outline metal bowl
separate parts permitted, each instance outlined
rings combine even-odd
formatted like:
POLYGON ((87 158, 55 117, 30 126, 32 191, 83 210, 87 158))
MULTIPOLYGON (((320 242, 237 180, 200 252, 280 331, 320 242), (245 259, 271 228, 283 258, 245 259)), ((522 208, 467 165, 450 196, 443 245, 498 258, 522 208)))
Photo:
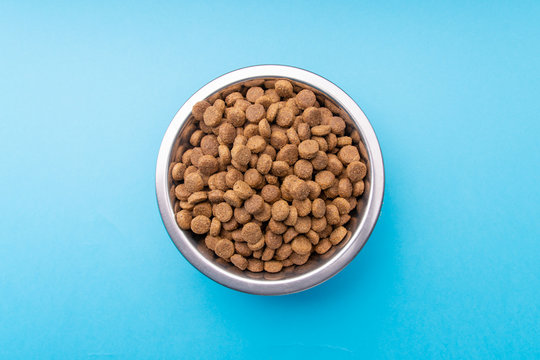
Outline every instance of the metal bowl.
POLYGON ((359 253, 373 230, 379 215, 382 204, 384 189, 384 169, 382 156, 377 138, 368 120, 360 108, 346 93, 331 82, 320 76, 305 70, 293 67, 280 65, 261 65, 239 69, 221 76, 210 82, 191 96, 175 115, 163 138, 157 160, 156 177, 156 191, 159 208, 163 222, 172 240, 178 249, 191 264, 204 274, 215 281, 230 288, 252 294, 269 295, 278 295, 294 293, 310 288, 323 282, 339 272, 359 253), (276 274, 243 272, 216 256, 205 247, 201 237, 189 232, 182 231, 175 222, 174 205, 174 186, 170 173, 172 165, 189 146, 189 137, 196 128, 191 113, 192 106, 200 100, 212 98, 235 91, 240 83, 254 85, 264 80, 288 78, 297 87, 308 88, 315 92, 319 101, 326 101, 327 106, 334 106, 333 112, 339 114, 347 123, 348 131, 355 132, 356 140, 360 140, 359 146, 362 157, 367 165, 368 170, 365 180, 365 190, 347 225, 348 235, 339 245, 331 248, 326 254, 313 256, 305 265, 288 267, 276 274))

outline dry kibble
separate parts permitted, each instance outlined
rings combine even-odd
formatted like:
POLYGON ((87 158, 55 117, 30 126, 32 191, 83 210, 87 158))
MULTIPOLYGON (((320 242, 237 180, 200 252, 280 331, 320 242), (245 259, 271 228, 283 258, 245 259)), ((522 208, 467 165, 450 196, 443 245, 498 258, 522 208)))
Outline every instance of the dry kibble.
POLYGON ((199 234, 203 234, 207 233, 210 229, 210 226, 211 222, 209 218, 205 216, 201 215, 194 217, 191 222, 191 229, 194 233, 199 234))
POLYGON ((365 164, 359 161, 354 161, 350 162, 346 169, 346 174, 348 178, 349 178, 351 182, 356 182, 361 180, 365 177, 367 172, 367 168, 365 164))
POLYGON ((194 122, 190 137, 176 149, 169 169, 172 180, 171 193, 176 198, 173 207, 179 229, 205 235, 204 243, 223 264, 230 263, 242 271, 276 273, 292 265, 303 265, 313 256, 328 253, 334 245, 341 243, 348 233, 345 226, 355 214, 355 209, 365 189, 366 165, 361 159, 368 156, 358 131, 347 127, 346 114, 330 100, 286 79, 254 79, 227 88, 194 105, 192 111, 194 122))
POLYGON ((246 269, 248 265, 248 261, 245 257, 238 253, 233 255, 230 258, 231 262, 238 268, 241 270, 245 270, 246 269))
POLYGON ((217 204, 212 207, 212 212, 215 217, 221 222, 227 222, 231 219, 233 215, 233 211, 231 206, 226 202, 222 202, 222 203, 217 204))

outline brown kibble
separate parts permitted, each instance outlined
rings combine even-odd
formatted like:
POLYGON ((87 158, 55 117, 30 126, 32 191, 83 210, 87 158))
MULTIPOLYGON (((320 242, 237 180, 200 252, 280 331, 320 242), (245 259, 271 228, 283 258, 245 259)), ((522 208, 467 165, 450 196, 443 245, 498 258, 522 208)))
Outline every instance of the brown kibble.
POLYGON ((331 225, 335 225, 339 224, 340 220, 340 215, 338 210, 336 206, 332 204, 331 205, 327 205, 326 210, 326 219, 328 224, 331 225))
POLYGON ((246 269, 248 265, 248 261, 245 257, 240 254, 235 254, 231 256, 230 259, 233 264, 234 265, 242 271, 246 269))
POLYGON ((298 216, 302 216, 301 217, 309 215, 311 212, 311 201, 307 198, 303 200, 294 199, 292 204, 297 210, 298 216))
POLYGON ((323 190, 327 189, 332 186, 335 179, 335 177, 333 173, 327 170, 325 170, 316 174, 315 179, 317 183, 323 190))
POLYGON ((218 236, 221 230, 221 222, 216 218, 212 218, 209 233, 209 235, 214 236, 218 236))
POLYGON ((247 142, 247 146, 250 151, 257 154, 262 152, 265 148, 266 146, 266 142, 262 136, 258 135, 252 137, 250 137, 247 142))
POLYGON ((234 209, 234 217, 235 219, 238 223, 243 225, 247 223, 251 220, 251 214, 244 208, 246 207, 238 207, 234 209))
POLYGON ((309 180, 305 183, 307 184, 309 189, 309 193, 308 198, 311 200, 313 200, 319 197, 321 193, 321 189, 320 185, 315 182, 316 181, 309 180))
POLYGON ((294 226, 295 229, 298 233, 303 234, 307 233, 311 228, 311 221, 312 221, 311 217, 298 217, 296 224, 294 226))
POLYGON ((252 255, 252 250, 250 249, 249 248, 246 242, 240 242, 236 241, 235 244, 235 251, 239 254, 245 257, 248 257, 252 255))
POLYGON ((319 125, 320 125, 322 119, 320 110, 317 108, 313 107, 309 107, 303 111, 303 118, 306 124, 307 123, 311 128, 312 126, 311 132, 313 135, 317 135, 312 131, 319 125))
POLYGON ((276 156, 276 160, 279 161, 283 161, 287 162, 287 164, 291 166, 295 164, 298 159, 299 152, 298 151, 298 147, 292 144, 287 144, 282 147, 279 151, 276 156))
POLYGON ((250 123, 258 123, 264 117, 265 113, 265 109, 263 105, 259 104, 254 104, 249 106, 246 110, 245 114, 247 119, 250 123))
POLYGON ((191 229, 194 233, 199 234, 204 234, 208 232, 209 231, 211 222, 209 218, 205 216, 201 215, 199 215, 192 219, 191 224, 191 229))
MULTIPOLYGON (((215 135, 205 135, 201 140, 201 145, 200 147, 203 155, 210 155, 215 157, 219 155, 218 148, 219 144, 215 135)), ((192 163, 196 166, 198 166, 198 163, 192 163)))
POLYGON ((331 133, 331 129, 330 125, 319 125, 311 128, 311 134, 314 136, 325 136, 331 133))
POLYGON ((350 202, 345 199, 340 197, 333 199, 332 204, 335 205, 337 207, 340 214, 341 215, 347 214, 350 210, 350 202))
POLYGON ((289 127, 293 124, 294 118, 294 114, 290 107, 284 107, 279 110, 277 114, 276 123, 280 126, 285 127, 289 127))
POLYGON ((262 188, 261 193, 262 198, 263 197, 264 201, 270 204, 272 204, 278 200, 281 196, 281 192, 279 188, 277 186, 273 185, 266 185, 262 188))
POLYGON ((319 150, 319 145, 315 140, 309 139, 310 140, 305 140, 300 143, 298 147, 298 151, 301 158, 306 159, 310 159, 314 158, 319 150))
POLYGON ((291 83, 287 80, 277 80, 274 86, 277 94, 281 97, 285 98, 293 96, 293 87, 291 83))
POLYGON ((218 125, 221 121, 222 115, 222 111, 216 107, 214 106, 211 106, 207 107, 203 115, 204 124, 210 127, 214 127, 218 125))
POLYGON ((300 179, 296 179, 291 181, 289 187, 288 185, 287 189, 294 199, 301 200, 307 199, 309 195, 310 190, 309 187, 305 181, 300 179))
POLYGON ((275 252, 274 258, 277 260, 283 260, 289 257, 292 253, 292 248, 290 244, 282 244, 275 252))
POLYGON ((220 239, 218 237, 207 235, 204 241, 207 248, 213 251, 215 250, 215 247, 217 243, 220 239))
POLYGON ((318 198, 312 201, 312 212, 313 216, 317 218, 321 218, 325 215, 326 211, 326 206, 323 199, 318 198))
POLYGON ((212 209, 213 216, 214 216, 221 222, 227 222, 231 219, 233 215, 233 211, 230 205, 226 202, 222 202, 213 206, 212 209))
POLYGON ((334 134, 339 136, 343 135, 346 128, 346 125, 344 121, 341 117, 331 117, 329 124, 331 126, 331 130, 334 134))
POLYGON ((229 259, 234 253, 234 245, 230 240, 224 239, 220 239, 215 245, 215 254, 224 259, 229 259))
POLYGON ((253 87, 249 88, 246 94, 246 99, 251 102, 254 103, 260 97, 264 95, 264 90, 260 87, 253 87))
POLYGON ((350 162, 346 169, 346 173, 347 177, 352 181, 350 182, 357 182, 361 180, 365 177, 367 172, 367 168, 365 164, 363 162, 357 161, 353 161, 351 162, 350 162))
POLYGON ((336 176, 338 176, 342 173, 343 169, 343 165, 341 161, 337 158, 337 156, 333 154, 329 154, 328 157, 328 161, 327 170, 331 172, 336 176))
POLYGON ((304 236, 298 236, 292 241, 291 245, 292 249, 295 253, 302 255, 305 255, 310 253, 312 249, 312 245, 308 238, 304 236))
POLYGON ((267 247, 271 249, 275 249, 279 248, 282 244, 283 240, 282 241, 282 236, 274 233, 268 230, 265 234, 265 243, 267 247))
POLYGON ((349 198, 352 194, 353 188, 351 182, 348 178, 343 178, 339 180, 338 187, 338 192, 339 196, 345 198, 349 198))
POLYGON ((237 145, 232 147, 231 153, 232 159, 238 163, 239 164, 244 166, 248 164, 251 158, 251 152, 247 146, 243 145, 237 145))
POLYGON ((357 197, 363 194, 365 185, 363 181, 359 181, 353 184, 353 196, 355 196, 357 197))
POLYGON ((280 149, 287 144, 288 140, 288 138, 285 132, 283 131, 272 131, 271 137, 270 140, 271 145, 276 149, 280 149))
POLYGON ((301 142, 297 132, 294 127, 290 127, 292 128, 287 129, 286 134, 290 143, 297 146, 300 142, 301 142))
POLYGON ((185 184, 185 188, 188 192, 193 193, 199 191, 201 191, 204 187, 204 183, 202 178, 200 174, 196 173, 191 173, 185 177, 184 184, 185 184))
POLYGON ((172 178, 177 181, 183 180, 184 179, 184 175, 186 168, 185 164, 181 163, 176 163, 173 167, 171 173, 172 178))
MULTIPOLYGON (((259 259, 262 254, 262 248, 263 248, 265 244, 264 237, 261 237, 257 242, 253 243, 251 243, 247 242, 248 247, 255 252, 259 250, 261 250, 260 252, 259 259)), ((255 256, 255 254, 252 255, 255 256)))
POLYGON ((224 122, 226 123, 222 123, 219 127, 219 133, 218 137, 223 143, 224 144, 231 144, 233 143, 236 136, 236 130, 234 126, 230 123, 228 122, 224 122))
POLYGON ((276 103, 272 104, 268 107, 266 115, 266 119, 270 122, 272 122, 274 121, 276 117, 278 112, 283 106, 281 103, 276 103))
POLYGON ((272 273, 276 273, 280 271, 281 271, 283 266, 281 261, 271 260, 272 261, 268 261, 264 262, 264 270, 267 272, 272 273))
POLYGON ((353 162, 356 161, 360 161, 360 155, 357 147, 350 145, 349 145, 340 149, 340 150, 337 155, 339 159, 344 165, 348 165, 353 162))
POLYGON ((265 95, 269 97, 272 103, 276 103, 280 101, 280 94, 279 96, 274 88, 270 88, 270 89, 265 90, 265 95))
POLYGON ((306 263, 309 260, 310 254, 306 254, 302 255, 293 252, 290 257, 290 261, 291 260, 293 264, 298 265, 302 265, 306 263))
POLYGON ((259 173, 264 174, 268 174, 271 169, 272 165, 272 158, 267 154, 261 154, 258 159, 256 168, 259 173))
POLYGON ((271 220, 268 223, 268 229, 272 232, 280 235, 285 233, 287 229, 287 226, 281 222, 278 222, 273 219, 269 219, 271 220))
POLYGON ((186 210, 182 210, 177 213, 176 214, 176 220, 179 227, 183 230, 189 230, 191 227, 192 215, 190 211, 186 210))
POLYGON ((275 185, 279 183, 279 181, 277 177, 273 175, 269 174, 266 174, 265 177, 266 183, 270 185, 275 185))
POLYGON ((259 121, 258 127, 259 135, 266 139, 270 138, 271 134, 271 128, 267 120, 263 118, 263 119, 259 121))
POLYGON ((317 170, 322 170, 326 168, 328 164, 328 157, 326 153, 322 151, 318 151, 313 159, 311 159, 311 163, 314 169, 317 170))
POLYGON ((256 243, 260 240, 262 236, 262 232, 260 226, 257 224, 253 222, 248 222, 250 223, 245 224, 242 229, 242 238, 247 242, 252 244, 256 243))
POLYGON ((315 251, 319 254, 321 255, 327 252, 332 246, 332 244, 329 239, 325 238, 326 239, 322 239, 315 247, 315 251))
POLYGON ((203 215, 210 218, 212 215, 212 207, 210 203, 208 202, 203 202, 205 203, 200 203, 194 206, 193 211, 192 209, 192 214, 194 217, 199 215, 203 215))
POLYGON ((294 166, 294 174, 300 178, 303 179, 311 179, 311 178, 313 171, 313 166, 311 162, 307 161, 308 160, 301 159, 296 162, 294 166))
POLYGON ((335 245, 339 244, 345 237, 347 234, 347 230, 344 226, 340 226, 336 228, 335 228, 330 235, 329 241, 334 245, 335 245))
POLYGON ((224 194, 223 196, 223 200, 233 207, 238 207, 242 206, 243 202, 243 201, 237 194, 234 190, 227 190, 224 194))
POLYGON ((208 176, 213 174, 214 173, 218 170, 218 162, 216 158, 211 155, 204 155, 199 159, 198 166, 201 173, 208 176))
POLYGON ((263 210, 253 215, 254 219, 261 222, 261 223, 270 220, 272 214, 271 211, 271 205, 267 203, 264 203, 263 206, 263 210))
POLYGON ((272 218, 276 221, 283 221, 288 217, 289 213, 289 207, 288 203, 284 200, 279 200, 275 202, 274 202, 272 206, 272 218))
POLYGON ((243 180, 243 174, 238 170, 234 168, 228 170, 225 177, 226 183, 226 184, 229 188, 233 188, 234 184, 239 180, 243 180))
POLYGON ((238 100, 243 99, 243 94, 237 91, 236 91, 227 95, 225 99, 225 104, 228 106, 233 106, 238 100))
POLYGON ((317 245, 319 243, 320 239, 319 234, 315 231, 312 229, 306 233, 306 236, 313 245, 317 245))
POLYGON ((197 121, 201 121, 203 120, 203 116, 207 108, 211 106, 207 101, 199 101, 194 105, 192 109, 192 113, 194 117, 197 121))
POLYGON ((325 217, 324 216, 320 218, 313 217, 311 223, 311 229, 317 232, 320 232, 324 230, 327 225, 327 221, 325 217))
POLYGON ((260 195, 254 194, 249 198, 245 201, 244 206, 247 212, 253 215, 263 211, 264 207, 264 201, 262 197, 260 195))
POLYGON ((310 90, 306 89, 302 90, 297 94, 295 98, 296 104, 300 109, 305 109, 314 105, 316 100, 315 94, 310 90))
POLYGON ((272 259, 275 253, 275 249, 265 248, 262 254, 261 259, 261 260, 266 261, 268 261, 272 259))
POLYGON ((190 144, 195 147, 200 145, 200 142, 202 138, 205 134, 202 130, 198 130, 194 131, 190 138, 190 144))
POLYGON ((287 176, 290 168, 286 161, 274 161, 272 165, 272 174, 279 177, 282 177, 287 176))
POLYGON ((175 187, 175 195, 177 199, 183 201, 187 201, 188 197, 192 194, 186 188, 185 184, 180 184, 175 187))
POLYGON ((263 270, 263 263, 261 260, 257 259, 248 259, 248 262, 247 269, 252 272, 262 272, 263 270))
MULTIPOLYGON (((226 118, 233 126, 238 127, 243 126, 245 122, 246 118, 246 116, 245 112, 247 109, 242 108, 238 106, 233 107, 225 109, 225 114, 226 118)), ((240 103, 240 101, 237 101, 236 104, 240 103)), ((249 104, 250 105, 248 101, 247 104, 249 104)))
POLYGON ((337 137, 336 144, 337 146, 342 147, 349 145, 352 145, 352 138, 347 136, 343 136, 338 138, 337 137))
POLYGON ((298 233, 293 227, 289 227, 285 233, 283 235, 283 241, 286 243, 288 243, 292 241, 298 234, 298 233))
POLYGON ((252 168, 246 171, 244 175, 244 182, 245 182, 252 188, 258 189, 263 185, 264 181, 263 177, 256 169, 252 168))
POLYGON ((266 110, 273 102, 273 101, 271 97, 267 95, 263 95, 257 99, 255 103, 262 105, 266 110))
POLYGON ((290 207, 289 212, 289 214, 287 218, 284 222, 285 225, 289 226, 293 226, 296 224, 298 217, 298 212, 296 208, 297 207, 290 207))
POLYGON ((338 143, 337 138, 335 134, 331 133, 332 134, 328 134, 325 139, 328 145, 328 151, 331 152, 335 149, 338 143))
POLYGON ((246 200, 252 196, 255 192, 245 181, 239 180, 234 184, 233 189, 233 190, 240 199, 245 200, 246 200))

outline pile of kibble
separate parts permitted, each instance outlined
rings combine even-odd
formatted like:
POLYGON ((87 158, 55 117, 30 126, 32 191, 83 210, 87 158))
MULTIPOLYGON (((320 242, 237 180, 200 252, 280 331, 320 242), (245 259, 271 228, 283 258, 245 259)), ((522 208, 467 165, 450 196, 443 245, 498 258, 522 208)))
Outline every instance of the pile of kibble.
POLYGON ((344 226, 350 219, 359 197, 363 194, 366 166, 362 160, 358 149, 359 136, 348 129, 344 120, 338 116, 338 109, 315 95, 311 90, 297 87, 287 80, 268 80, 237 87, 235 91, 211 97, 208 101, 201 101, 193 106, 192 113, 197 128, 190 137, 191 148, 185 150, 171 169, 177 201, 175 208, 177 223, 181 229, 205 236, 205 245, 219 257, 241 269, 253 272, 279 272, 285 267, 305 264, 313 253, 323 254, 346 238, 348 231, 344 226))

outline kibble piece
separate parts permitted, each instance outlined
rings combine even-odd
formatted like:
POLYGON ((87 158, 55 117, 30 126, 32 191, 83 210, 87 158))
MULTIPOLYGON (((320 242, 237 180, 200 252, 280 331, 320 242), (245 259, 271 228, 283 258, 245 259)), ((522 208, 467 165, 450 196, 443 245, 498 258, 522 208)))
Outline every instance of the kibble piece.
POLYGON ((283 266, 281 261, 272 260, 270 261, 265 261, 264 266, 264 270, 267 272, 272 273, 276 273, 282 270, 283 266))
POLYGON ((355 161, 360 161, 360 155, 358 150, 355 146, 349 145, 340 149, 337 156, 338 156, 339 160, 345 165, 349 165, 351 163, 355 161))
POLYGON ((254 103, 260 97, 264 95, 264 90, 260 87, 253 87, 249 88, 246 94, 246 99, 251 102, 254 103))
POLYGON ((317 232, 319 232, 323 231, 326 227, 327 225, 327 221, 325 217, 323 216, 324 217, 316 218, 317 217, 312 218, 311 225, 311 229, 317 232))
POLYGON ((343 178, 339 180, 338 186, 338 190, 339 196, 343 197, 344 198, 348 198, 352 196, 353 187, 350 180, 347 178, 343 178))
POLYGON ((258 128, 259 135, 266 139, 270 138, 271 134, 271 129, 267 119, 264 119, 263 117, 263 119, 259 121, 258 128))
POLYGON ((263 210, 253 215, 254 219, 261 222, 261 223, 270 220, 271 216, 271 205, 267 203, 264 203, 263 206, 263 210))
POLYGON ((315 251, 318 253, 316 254, 323 254, 327 252, 332 246, 332 244, 329 239, 325 238, 326 239, 322 239, 315 247, 315 251))
POLYGON ((272 218, 276 221, 283 221, 288 217, 289 213, 289 207, 288 203, 284 200, 279 200, 275 202, 274 202, 272 206, 272 218))
POLYGON ((291 181, 289 186, 287 188, 293 199, 300 200, 304 200, 308 198, 310 190, 309 187, 305 181, 300 179, 296 179, 292 181, 291 181))
POLYGON ((258 172, 265 175, 266 174, 271 170, 272 164, 272 158, 267 154, 261 154, 258 159, 256 168, 258 172))
POLYGON ((340 226, 336 228, 335 228, 330 235, 329 241, 334 245, 335 245, 339 244, 345 237, 347 234, 347 230, 344 226, 340 226))
POLYGON ((266 174, 265 177, 266 183, 271 185, 275 185, 279 183, 279 181, 277 177, 273 175, 269 174, 266 174))
POLYGON ((336 139, 336 145, 340 147, 343 147, 348 145, 352 145, 352 138, 347 136, 343 136, 336 139))
POLYGON ((223 197, 224 201, 228 203, 230 205, 234 207, 238 207, 242 206, 243 202, 243 201, 237 194, 234 190, 228 190, 224 193, 223 197))
POLYGON ((290 257, 290 261, 291 260, 293 264, 298 265, 302 265, 306 263, 309 260, 310 254, 307 254, 301 255, 297 253, 293 252, 290 257))
POLYGON ((261 259, 261 260, 266 261, 268 261, 272 259, 275 253, 275 249, 265 248, 262 254, 261 259))
POLYGON ((215 245, 215 254, 224 259, 229 259, 234 253, 234 245, 230 240, 224 239, 220 239, 215 245))
POLYGON ((247 146, 243 145, 238 145, 233 147, 231 151, 232 160, 236 161, 239 164, 244 166, 248 164, 251 158, 251 152, 247 146))
POLYGON ((294 114, 292 110, 288 107, 283 107, 278 111, 277 115, 276 122, 279 126, 286 127, 290 127, 292 124, 294 120, 294 114))
POLYGON ((214 236, 218 236, 221 230, 221 223, 216 217, 212 218, 209 233, 209 235, 214 236))
POLYGON ((283 177, 287 175, 288 175, 290 167, 289 166, 287 162, 283 161, 274 161, 272 165, 272 174, 279 177, 283 177))
POLYGON ((346 174, 349 179, 353 182, 356 182, 361 180, 365 177, 367 172, 367 168, 365 164, 359 161, 353 161, 351 162, 350 162, 346 169, 346 174))
POLYGON ((277 94, 281 97, 285 98, 293 96, 293 87, 291 83, 287 80, 277 80, 275 83, 274 87, 276 91, 277 94))
MULTIPOLYGON (((234 107, 225 109, 225 114, 226 118, 233 126, 238 127, 243 126, 245 122, 246 118, 245 110, 247 110, 247 107, 246 109, 236 106, 234 107)), ((239 101, 237 101, 238 105, 239 101)))
POLYGON ((291 245, 292 249, 295 253, 302 255, 305 255, 311 253, 312 247, 312 245, 308 238, 304 236, 298 236, 292 241, 291 245))
POLYGON ((262 105, 266 110, 273 102, 273 101, 271 97, 267 95, 263 95, 257 99, 255 103, 262 105))
POLYGON ((289 257, 292 253, 292 248, 290 244, 283 244, 277 249, 276 249, 274 257, 277 260, 283 260, 289 257))
POLYGON ((280 149, 287 144, 288 140, 288 138, 285 132, 283 131, 272 131, 271 137, 270 140, 271 145, 276 149, 280 149))
POLYGON ((258 123, 264 117, 265 113, 265 109, 263 105, 259 104, 254 104, 249 106, 246 110, 245 114, 247 119, 250 123, 258 123))
POLYGON ((247 223, 251 220, 251 214, 244 208, 246 207, 238 207, 234 209, 234 217, 238 223, 239 223, 243 225, 247 223))
POLYGON ((221 222, 227 222, 231 219, 233 215, 233 211, 230 205, 226 202, 222 202, 222 203, 217 204, 212 207, 212 212, 215 217, 221 222))
POLYGON ((293 226, 296 224, 298 217, 298 213, 296 208, 294 207, 290 207, 289 212, 289 214, 287 218, 284 222, 285 225, 289 226, 293 226))
POLYGON ((295 98, 296 104, 300 109, 305 109, 314 105, 316 100, 315 94, 310 90, 306 89, 302 90, 297 94, 295 98))
POLYGON ((295 229, 298 233, 303 234, 307 233, 311 228, 311 224, 312 220, 311 217, 305 216, 307 217, 298 217, 296 224, 294 226, 295 229))
POLYGON ((200 191, 204 188, 204 183, 202 178, 200 174, 196 173, 191 173, 185 177, 184 184, 185 184, 185 188, 188 192, 192 193, 200 191))
POLYGON ((334 174, 329 171, 325 170, 316 174, 315 179, 315 180, 320 187, 324 190, 329 188, 333 185, 335 178, 334 174))
MULTIPOLYGON (((216 136, 212 134, 208 134, 210 135, 205 135, 201 140, 200 149, 201 147, 202 154, 206 155, 210 155, 216 157, 219 153, 218 149, 219 145, 219 143, 216 136)), ((198 163, 194 163, 194 165, 198 166, 198 163)))
POLYGON ((365 185, 363 181, 359 181, 353 184, 353 196, 359 196, 363 194, 365 185))
POLYGON ((308 139, 310 140, 305 140, 300 143, 298 147, 298 151, 301 158, 306 159, 310 159, 314 158, 319 150, 319 145, 316 140, 308 139))
POLYGON ((338 210, 336 206, 332 204, 331 205, 327 205, 326 210, 326 219, 328 224, 331 225, 335 225, 339 224, 340 220, 340 215, 338 210))
POLYGON ((229 94, 225 97, 225 104, 228 106, 233 106, 237 100, 243 99, 243 94, 237 91, 236 91, 229 94))
POLYGON ((260 195, 254 194, 249 198, 245 201, 244 206, 247 212, 253 215, 263 211, 264 207, 264 201, 262 197, 260 195))
MULTIPOLYGON (((264 237, 262 237, 255 243, 251 243, 247 242, 248 246, 251 250, 256 251, 261 250, 260 254, 261 255, 262 255, 262 251, 261 249, 263 248, 265 244, 264 237)), ((260 259, 260 256, 259 257, 260 259)))
POLYGON ((256 136, 249 137, 247 142, 247 146, 250 151, 257 154, 263 152, 266 146, 266 142, 263 137, 259 135, 254 135, 256 136))
POLYGON ((289 227, 285 233, 283 235, 283 240, 285 243, 289 243, 290 242, 297 236, 298 236, 298 232, 292 227, 289 227))
POLYGON ((266 231, 264 238, 265 238, 265 243, 267 247, 274 250, 278 248, 282 245, 283 241, 282 239, 282 235, 276 234, 270 231, 266 231))
POLYGON ((311 208, 312 208, 310 199, 305 198, 307 199, 302 200, 294 199, 292 204, 297 210, 298 216, 302 216, 301 217, 309 215, 311 212, 311 208))
POLYGON ((190 138, 190 144, 195 147, 200 145, 200 142, 203 136, 204 136, 204 132, 201 130, 197 130, 195 131, 194 131, 190 138))
POLYGON ((341 117, 332 117, 330 120, 329 125, 331 126, 332 132, 336 135, 340 136, 343 135, 346 127, 346 125, 344 121, 341 117))
POLYGON ((192 109, 192 113, 194 117, 197 121, 201 121, 203 120, 203 116, 206 109, 212 105, 206 101, 199 101, 194 105, 192 109))
POLYGON ((262 236, 262 232, 260 226, 257 224, 253 222, 248 222, 250 223, 245 224, 242 229, 242 238, 247 242, 252 244, 256 243, 260 240, 262 236))
POLYGON ((181 229, 185 230, 189 230, 191 227, 192 215, 190 211, 186 210, 182 210, 177 213, 176 214, 176 219, 177 223, 181 229))
POLYGON ((210 226, 211 222, 209 218, 205 216, 201 215, 194 217, 191 222, 191 229, 194 233, 199 234, 203 234, 207 233, 210 229, 210 226))
POLYGON ((323 199, 318 198, 312 201, 312 212, 313 216, 317 218, 321 218, 325 215, 326 211, 326 206, 323 199))
POLYGON ((212 207, 210 203, 208 202, 203 202, 205 203, 200 203, 194 206, 192 213, 194 217, 199 215, 203 215, 210 218, 212 215, 212 207))
POLYGON ((231 144, 233 143, 236 136, 236 130, 234 126, 230 123, 228 122, 224 122, 226 123, 222 123, 219 127, 219 133, 218 138, 225 144, 231 144))
POLYGON ((215 250, 215 247, 220 238, 213 236, 207 235, 205 238, 205 244, 207 248, 213 251, 215 250))
POLYGON ((235 254, 231 256, 230 259, 233 264, 234 265, 241 270, 245 270, 246 269, 248 265, 248 261, 245 257, 240 254, 235 254))
POLYGON ((314 169, 318 171, 318 170, 322 170, 326 168, 328 164, 328 157, 326 153, 322 151, 318 151, 313 159, 311 159, 311 163, 314 169))
POLYGON ((218 162, 216 158, 211 155, 204 155, 199 159, 198 166, 201 173, 208 176, 214 174, 217 170, 218 172, 218 162))
POLYGON ((335 176, 339 176, 342 173, 343 169, 343 163, 338 159, 336 155, 332 154, 328 154, 328 164, 326 168, 328 171, 332 172, 335 176))
POLYGON ((325 136, 331 133, 331 127, 328 125, 319 125, 311 128, 311 132, 313 136, 325 136))
POLYGON ((248 259, 248 262, 247 269, 252 272, 262 272, 263 270, 263 263, 261 260, 257 259, 248 259))
POLYGON ((243 179, 243 174, 238 170, 234 168, 232 168, 227 171, 225 178, 226 182, 226 184, 229 188, 233 188, 234 184, 238 181, 243 179))
POLYGON ((320 239, 319 234, 315 231, 312 229, 306 233, 306 236, 313 245, 317 245, 319 243, 320 239))
POLYGON ((268 223, 268 229, 274 233, 280 235, 285 233, 287 229, 287 226, 281 222, 278 222, 273 219, 269 219, 271 220, 268 223))
POLYGON ((214 127, 218 125, 221 121, 222 115, 222 111, 218 108, 214 106, 209 106, 205 111, 203 115, 204 124, 210 127, 214 127))
POLYGON ((332 204, 335 205, 337 207, 340 214, 341 215, 347 214, 350 210, 350 202, 345 199, 340 197, 333 199, 332 204))
POLYGON ((312 163, 306 160, 302 159, 299 159, 294 165, 294 171, 295 175, 302 179, 311 179, 311 178, 313 171, 313 167, 312 163))
POLYGON ((263 198, 265 202, 272 204, 280 198, 281 194, 281 193, 278 187, 274 185, 266 185, 262 188, 261 193, 261 195, 263 198))
POLYGON ((268 107, 266 115, 266 119, 270 122, 273 122, 275 119, 280 108, 284 107, 283 106, 281 103, 276 103, 272 104, 268 107))
POLYGON ((186 168, 185 164, 181 163, 176 163, 173 167, 171 173, 172 178, 177 181, 183 180, 184 179, 184 175, 186 168))
POLYGON ((324 137, 313 136, 312 139, 313 140, 317 142, 319 146, 319 150, 325 152, 329 151, 328 150, 328 145, 324 137))
POLYGON ((297 146, 296 146, 292 144, 288 144, 283 146, 283 148, 281 148, 277 154, 276 159, 278 161, 283 161, 287 162, 287 164, 291 166, 295 164, 297 162, 299 153, 297 146))
POLYGON ((246 182, 251 188, 258 189, 264 184, 264 180, 262 175, 255 169, 251 168, 252 169, 248 169, 244 175, 244 182, 246 182))
POLYGON ((303 111, 303 118, 306 124, 307 123, 311 128, 312 126, 311 133, 314 135, 321 136, 316 134, 312 131, 319 125, 320 125, 322 118, 321 113, 319 109, 314 107, 309 107, 303 111))
POLYGON ((328 150, 329 152, 333 152, 335 149, 338 143, 337 138, 335 134, 331 133, 332 134, 328 134, 325 139, 328 145, 328 150))
POLYGON ((239 180, 233 185, 233 190, 241 200, 246 200, 252 196, 255 192, 245 181, 239 180))
POLYGON ((252 255, 252 250, 250 249, 249 248, 246 242, 242 242, 236 241, 235 244, 235 251, 239 254, 245 257, 248 257, 252 255))

